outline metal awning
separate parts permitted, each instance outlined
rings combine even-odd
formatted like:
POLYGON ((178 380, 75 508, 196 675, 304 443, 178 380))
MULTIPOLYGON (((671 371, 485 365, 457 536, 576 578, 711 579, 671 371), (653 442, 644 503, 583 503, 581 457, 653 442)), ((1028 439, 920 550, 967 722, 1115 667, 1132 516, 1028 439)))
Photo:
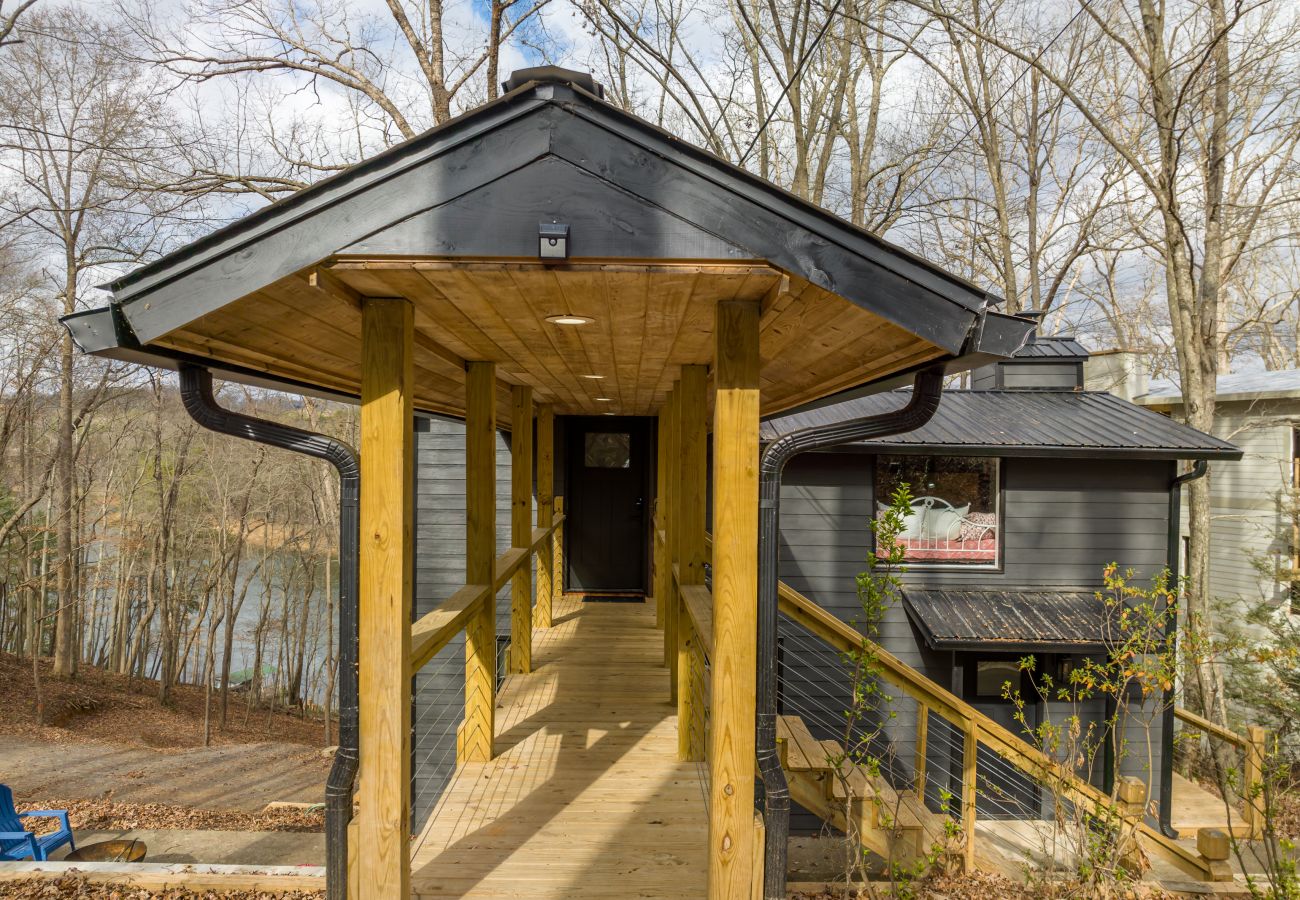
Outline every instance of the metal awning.
POLYGON ((1092 591, 1001 590, 942 590, 907 588, 903 591, 905 609, 931 649, 966 650, 1073 652, 1099 652, 1112 643, 1115 626, 1112 609, 1092 591))

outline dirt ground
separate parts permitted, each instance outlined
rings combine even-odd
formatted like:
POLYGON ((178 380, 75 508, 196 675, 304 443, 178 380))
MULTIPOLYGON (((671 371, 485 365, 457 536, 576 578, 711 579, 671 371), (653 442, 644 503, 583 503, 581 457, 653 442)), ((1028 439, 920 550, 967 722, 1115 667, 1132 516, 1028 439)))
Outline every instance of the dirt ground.
POLYGON ((107 829, 155 828, 281 831, 320 831, 323 819, 319 812, 260 813, 272 801, 320 802, 331 759, 322 753, 323 725, 290 712, 255 709, 246 714, 244 697, 233 695, 228 730, 213 732, 211 746, 203 747, 203 690, 181 686, 169 707, 159 705, 156 685, 85 666, 75 680, 54 679, 43 660, 42 687, 46 724, 37 726, 30 661, 0 654, 0 776, 13 789, 22 808, 69 808, 74 828, 107 829))
MULTIPOLYGON (((30 660, 0 653, 0 735, 34 737, 50 743, 77 742, 86 739, 123 746, 145 747, 164 751, 202 747, 205 698, 203 688, 179 685, 169 706, 159 705, 157 682, 120 676, 91 666, 83 666, 74 681, 52 677, 50 660, 41 660, 41 691, 45 725, 37 726, 34 684, 30 660)), ((298 712, 260 708, 249 710, 245 694, 231 693, 226 731, 215 728, 218 696, 212 693, 212 746, 272 742, 321 747, 324 743, 324 723, 318 718, 304 720, 298 712)))

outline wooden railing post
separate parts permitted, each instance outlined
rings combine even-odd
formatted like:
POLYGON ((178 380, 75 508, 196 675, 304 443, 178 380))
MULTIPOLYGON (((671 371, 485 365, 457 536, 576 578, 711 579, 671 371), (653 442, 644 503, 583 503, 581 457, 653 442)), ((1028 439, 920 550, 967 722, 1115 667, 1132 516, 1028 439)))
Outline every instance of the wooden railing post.
MULTIPOLYGON (((680 386, 675 406, 677 410, 679 477, 674 506, 676 551, 680 586, 704 584, 705 504, 707 469, 706 443, 707 437, 706 379, 707 367, 700 365, 682 366, 680 386)), ((675 657, 678 677, 677 698, 679 738, 679 759, 696 759, 690 738, 690 728, 695 698, 689 616, 684 608, 680 594, 674 592, 678 638, 675 657)))
POLYGON ((1264 794, 1264 786, 1267 736, 1265 729, 1259 726, 1248 726, 1242 782, 1242 790, 1245 796, 1244 815, 1245 824, 1249 827, 1251 839, 1261 839, 1264 835, 1266 824, 1266 798, 1264 794))
POLYGON ((675 382, 667 401, 669 425, 669 455, 667 463, 665 533, 667 551, 668 587, 664 609, 664 665, 669 669, 670 701, 675 704, 677 699, 677 650, 678 602, 675 582, 672 575, 672 567, 678 563, 677 531, 678 525, 676 509, 680 492, 680 471, 679 383, 675 382))
MULTIPOLYGON (((511 547, 530 547, 532 530, 533 434, 532 387, 516 384, 512 387, 511 488, 511 547)), ((531 673, 532 612, 531 558, 515 572, 512 581, 512 605, 509 671, 515 674, 531 673)))
POLYGON ((366 298, 362 305, 361 443, 359 650, 360 811, 357 885, 362 898, 408 897, 410 868, 410 770, 411 680, 408 672, 412 602, 414 471, 413 426, 413 310, 410 301, 366 298))
POLYGON ((709 769, 709 900, 750 900, 756 836, 754 822, 756 667, 758 560, 758 477, 760 396, 759 383, 759 304, 745 301, 723 301, 716 306, 715 351, 713 550, 713 656, 711 662, 711 735, 707 752, 709 769))
POLYGON ((553 604, 560 603, 563 597, 564 559, 564 523, 563 518, 565 506, 564 496, 555 496, 555 516, 560 519, 554 531, 551 545, 552 553, 552 576, 553 604))
POLYGON ((914 785, 916 794, 923 802, 925 797, 928 745, 928 727, 929 711, 927 706, 923 703, 918 701, 916 706, 917 710, 917 732, 915 750, 915 770, 914 785))
POLYGON ((653 585, 656 607, 656 627, 664 628, 666 613, 666 600, 671 585, 672 575, 669 560, 669 552, 665 542, 659 540, 659 532, 665 531, 666 495, 668 489, 669 419, 667 405, 660 409, 657 418, 656 464, 655 498, 653 505, 653 517, 652 528, 654 532, 652 541, 654 576, 653 585))
MULTIPOLYGON (((467 365, 466 440, 466 502, 467 524, 466 554, 467 584, 494 584, 496 479, 495 414, 495 363, 470 361, 467 365)), ((495 599, 490 592, 480 610, 467 622, 465 649, 465 709, 458 740, 458 762, 487 762, 493 758, 496 664, 495 599)))
POLYGON ((973 719, 964 721, 963 762, 963 771, 961 801, 961 819, 964 836, 963 859, 963 871, 968 874, 976 869, 976 813, 978 754, 977 725, 973 719))
MULTIPOLYGON (((554 522, 554 415, 552 403, 538 404, 536 420, 536 476, 537 524, 539 528, 550 528, 554 522)), ((543 543, 536 557, 536 602, 533 613, 533 625, 537 628, 550 628, 552 624, 554 588, 553 582, 554 534, 543 543)))

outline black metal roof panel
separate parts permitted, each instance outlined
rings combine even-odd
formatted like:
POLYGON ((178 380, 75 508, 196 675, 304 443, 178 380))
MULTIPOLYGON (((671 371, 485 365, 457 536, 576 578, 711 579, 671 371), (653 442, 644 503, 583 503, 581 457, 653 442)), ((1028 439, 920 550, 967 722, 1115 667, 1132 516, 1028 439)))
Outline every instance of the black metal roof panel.
POLYGON ((1112 609, 1093 592, 1067 592, 1036 590, 973 591, 905 588, 903 595, 906 611, 932 649, 973 649, 1015 651, 1097 651, 1106 647, 1112 624, 1112 609))
POLYGON ((1090 355, 1087 349, 1072 336, 1036 336, 1029 341, 1014 354, 1013 359, 1087 359, 1090 355))
MULTIPOLYGON (((1115 457, 1159 459, 1239 459, 1243 453, 1234 445, 1106 393, 1070 391, 946 390, 934 416, 926 425, 909 433, 863 442, 857 446, 904 452, 939 450, 960 454, 984 453, 1006 456, 1115 457)), ((898 390, 856 398, 763 421, 761 439, 767 442, 797 430, 887 413, 906 404, 910 391, 898 390)))
MULTIPOLYGON (((652 215, 666 214, 729 245, 741 259, 760 259, 833 292, 953 354, 1008 355, 1021 345, 1033 325, 1027 320, 990 311, 996 299, 978 287, 586 91, 588 76, 547 67, 495 100, 247 216, 114 281, 110 288, 135 341, 144 345, 278 279, 353 248, 390 227, 428 214, 437 222, 421 255, 482 256, 481 248, 458 246, 455 236, 466 230, 456 200, 517 171, 542 194, 547 174, 558 166, 589 184, 634 198, 647 220, 612 223, 627 235, 622 256, 637 258, 700 258, 696 253, 665 255, 652 215)), ((535 227, 544 211, 565 222, 590 197, 530 197, 510 214, 527 243, 493 242, 490 257, 530 256, 536 251, 535 227)), ((501 220, 503 210, 476 207, 474 223, 501 220)))

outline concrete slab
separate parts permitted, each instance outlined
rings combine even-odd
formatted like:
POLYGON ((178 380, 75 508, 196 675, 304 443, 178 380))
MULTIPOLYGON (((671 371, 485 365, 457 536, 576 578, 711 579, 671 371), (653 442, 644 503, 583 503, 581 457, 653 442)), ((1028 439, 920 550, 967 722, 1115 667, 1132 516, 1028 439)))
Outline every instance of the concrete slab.
MULTIPOLYGON (((95 842, 111 840, 141 840, 148 848, 145 863, 199 863, 254 866, 321 866, 325 861, 324 835, 320 833, 214 831, 193 830, 134 830, 102 831, 78 830, 75 835, 78 846, 83 847, 95 842)), ((53 855, 53 859, 61 861, 69 850, 65 846, 53 855)))

